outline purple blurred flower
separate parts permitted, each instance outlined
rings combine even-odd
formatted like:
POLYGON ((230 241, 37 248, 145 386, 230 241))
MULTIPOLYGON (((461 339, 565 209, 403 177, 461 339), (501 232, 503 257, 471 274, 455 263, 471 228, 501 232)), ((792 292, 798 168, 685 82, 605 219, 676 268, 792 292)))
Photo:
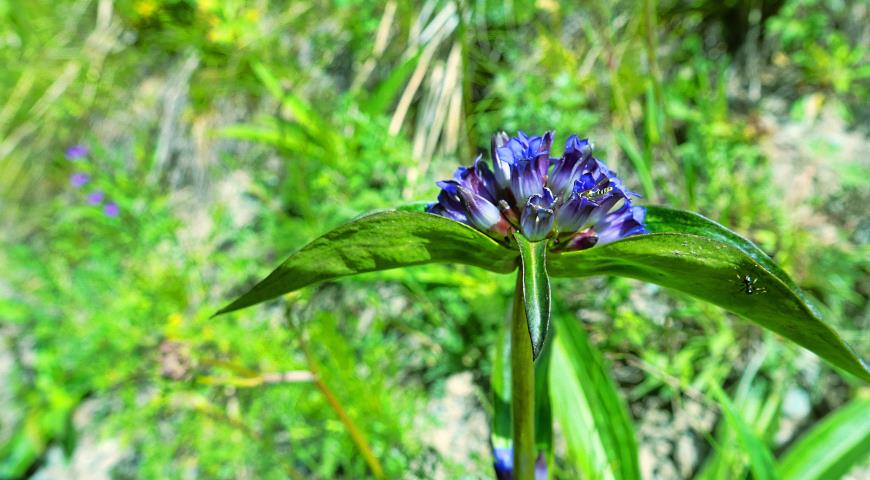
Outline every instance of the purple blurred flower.
POLYGON ((111 217, 116 217, 119 213, 119 207, 116 203, 112 202, 108 202, 104 207, 103 211, 106 216, 111 217))
MULTIPOLYGON (((494 464, 494 468, 496 472, 496 476, 498 480, 513 480, 513 450, 510 446, 506 448, 493 448, 494 464)), ((535 463, 535 480, 546 480, 548 477, 548 471, 545 451, 540 451, 535 463)))
POLYGON ((92 205, 98 205, 103 201, 104 195, 102 191, 96 190, 87 195, 87 202, 92 205))
POLYGON ((89 150, 87 146, 81 144, 77 144, 70 147, 66 149, 65 155, 68 160, 73 161, 85 157, 89 154, 89 150))
POLYGON ((80 188, 88 182, 90 178, 88 174, 81 172, 76 172, 69 176, 69 181, 72 186, 76 188, 80 188))
POLYGON ((638 195, 625 189, 621 181, 604 163, 592 156, 593 146, 588 140, 572 135, 567 139, 563 155, 558 158, 549 158, 554 133, 548 132, 541 136, 530 137, 519 131, 514 139, 501 131, 492 138, 492 170, 478 157, 472 167, 458 167, 452 180, 437 183, 442 189, 437 202, 429 205, 426 211, 473 226, 498 240, 508 243, 513 232, 519 231, 532 242, 551 238, 555 250, 578 250, 609 242, 631 235, 647 233, 644 227, 645 208, 631 205, 631 198, 638 195))

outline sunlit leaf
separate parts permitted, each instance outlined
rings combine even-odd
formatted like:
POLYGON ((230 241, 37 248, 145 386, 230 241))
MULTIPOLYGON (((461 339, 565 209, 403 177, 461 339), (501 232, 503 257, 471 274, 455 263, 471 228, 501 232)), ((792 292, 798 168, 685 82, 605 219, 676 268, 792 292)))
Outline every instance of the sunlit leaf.
POLYGON ((870 458, 870 398, 861 398, 854 400, 823 419, 797 441, 783 456, 779 465, 779 475, 786 480, 817 480, 840 478, 848 472, 855 465, 870 458))
POLYGON ((233 311, 268 300, 317 282, 355 274, 430 263, 456 263, 470 265, 501 273, 507 273, 516 268, 517 253, 504 247, 478 231, 460 223, 432 214, 390 210, 364 216, 341 226, 315 240, 288 258, 268 276, 249 291, 221 310, 217 314, 233 311))
POLYGON ((604 274, 630 277, 682 291, 731 311, 798 343, 832 364, 870 382, 870 370, 866 364, 820 316, 794 282, 757 247, 722 226, 699 215, 649 206, 647 224, 652 234, 635 236, 582 251, 548 255, 547 268, 550 275, 558 277, 579 277, 604 274))

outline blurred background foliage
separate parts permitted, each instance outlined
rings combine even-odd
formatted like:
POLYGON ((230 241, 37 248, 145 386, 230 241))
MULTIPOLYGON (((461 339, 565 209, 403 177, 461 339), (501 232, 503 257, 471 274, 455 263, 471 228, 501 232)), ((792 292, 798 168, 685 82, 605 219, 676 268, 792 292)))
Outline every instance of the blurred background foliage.
MULTIPOLYGON (((388 478, 490 478, 487 414, 493 409, 488 372, 514 280, 463 267, 432 266, 367 275, 309 288, 288 299, 213 320, 209 315, 291 252, 327 229, 367 211, 436 196, 434 183, 487 148, 495 130, 557 131, 560 140, 575 132, 595 140, 598 154, 649 202, 696 210, 755 240, 814 297, 825 316, 864 357, 870 355, 868 171, 870 99, 870 10, 865 2, 837 0, 620 1, 472 0, 289 2, 261 0, 0 0, 0 414, 0 478, 362 478, 370 473, 336 409, 304 373, 317 367, 320 379, 367 440, 388 478), (77 143, 89 147, 85 157, 68 159, 64 151, 77 143), (89 175, 84 186, 69 183, 74 172, 89 175), (118 215, 105 214, 106 202, 118 204, 118 215)), ((632 280, 602 278, 554 282, 556 315, 580 323, 631 411, 644 478, 759 478, 749 436, 768 448, 784 476, 799 470, 798 457, 819 462, 832 443, 818 434, 787 459, 798 439, 837 416, 853 426, 832 445, 856 445, 831 473, 867 479, 870 436, 867 389, 801 350, 717 308, 632 280)), ((557 477, 577 478, 570 438, 557 441, 557 477)))

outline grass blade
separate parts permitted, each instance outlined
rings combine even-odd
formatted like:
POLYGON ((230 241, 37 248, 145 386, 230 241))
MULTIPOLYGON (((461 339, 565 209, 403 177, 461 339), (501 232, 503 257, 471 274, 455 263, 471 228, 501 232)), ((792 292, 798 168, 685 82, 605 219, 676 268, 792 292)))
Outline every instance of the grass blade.
POLYGON ((640 479, 636 439, 631 419, 626 406, 609 374, 600 354, 589 342, 585 333, 575 319, 556 316, 557 324, 554 339, 550 373, 553 414, 560 425, 566 441, 570 459, 585 479, 640 479))
POLYGON ((870 459, 870 398, 861 398, 852 401, 826 417, 798 440, 784 455, 780 461, 778 471, 783 480, 821 480, 843 477, 856 463, 870 459))
POLYGON ((773 457, 767 445, 756 436, 740 415, 732 402, 718 384, 711 383, 711 390, 722 410, 724 417, 736 435, 738 442, 748 456, 750 469, 755 480, 774 480, 778 478, 773 457))

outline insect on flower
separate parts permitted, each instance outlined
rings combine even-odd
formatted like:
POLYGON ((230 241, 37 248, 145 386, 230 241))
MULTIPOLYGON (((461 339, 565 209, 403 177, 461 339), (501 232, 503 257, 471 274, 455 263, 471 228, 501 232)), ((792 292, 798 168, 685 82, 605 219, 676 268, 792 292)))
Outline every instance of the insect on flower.
POLYGON ((554 134, 548 131, 542 136, 530 137, 520 131, 513 139, 502 131, 493 137, 491 145, 492 168, 479 156, 471 167, 459 166, 452 179, 436 183, 442 188, 437 202, 430 204, 425 211, 470 225, 500 242, 509 243, 512 232, 519 231, 532 242, 550 239, 554 250, 567 251, 584 249, 632 235, 647 233, 644 226, 645 208, 631 205, 631 198, 639 196, 625 189, 620 179, 603 162, 592 156, 593 146, 588 140, 572 135, 567 139, 562 157, 550 158, 554 134))

